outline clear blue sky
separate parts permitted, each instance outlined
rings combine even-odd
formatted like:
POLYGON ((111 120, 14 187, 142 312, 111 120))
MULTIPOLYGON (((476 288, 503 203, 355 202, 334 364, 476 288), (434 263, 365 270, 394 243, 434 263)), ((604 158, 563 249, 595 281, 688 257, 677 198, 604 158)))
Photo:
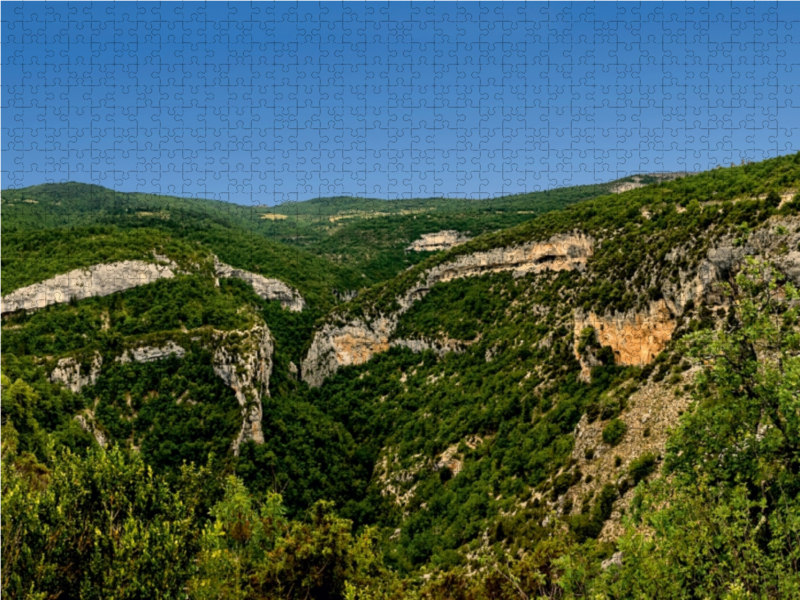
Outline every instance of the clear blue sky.
POLYGON ((257 204, 347 194, 394 199, 413 197, 484 197, 607 180, 637 172, 697 170, 800 151, 800 3, 406 3, 82 3, 2 2, 2 188, 54 181, 94 182, 114 189, 203 197, 257 204))

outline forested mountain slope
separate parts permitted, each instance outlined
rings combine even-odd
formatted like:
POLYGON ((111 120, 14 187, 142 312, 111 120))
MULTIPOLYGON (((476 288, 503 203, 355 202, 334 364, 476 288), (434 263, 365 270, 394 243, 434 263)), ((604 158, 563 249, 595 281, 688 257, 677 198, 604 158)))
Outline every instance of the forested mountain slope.
MULTIPOLYGON (((794 597, 799 594, 800 478, 800 343, 797 288, 800 284, 800 154, 659 182, 578 202, 414 260, 344 303, 332 291, 358 289, 364 265, 337 264, 322 254, 289 247, 229 221, 214 224, 208 215, 180 225, 170 218, 132 225, 130 215, 110 215, 106 224, 44 230, 17 224, 3 238, 4 305, 27 287, 69 272, 130 260, 171 272, 112 292, 61 300, 41 308, 3 311, 4 592, 16 596, 95 588, 101 596, 220 597, 418 598, 637 597, 794 597), (127 488, 126 501, 113 509, 81 498, 119 498, 115 477, 127 488), (103 514, 123 514, 125 525, 108 524, 103 514), (157 566, 165 560, 172 566, 168 577, 157 566)), ((422 213, 353 219, 362 229, 382 219, 420 220, 422 213)), ((435 222, 436 228, 464 232, 458 218, 478 219, 478 212, 435 222)), ((353 209, 343 198, 335 217, 353 209)), ((342 256, 360 246, 341 244, 342 256)))
MULTIPOLYGON (((274 207, 254 200, 249 207, 223 201, 114 191, 100 186, 71 182, 3 191, 2 196, 3 232, 112 224, 119 228, 149 228, 169 231, 171 235, 190 236, 214 247, 227 263, 246 260, 253 246, 252 239, 267 238, 308 252, 297 252, 298 258, 312 254, 333 262, 339 267, 333 270, 346 275, 335 284, 339 292, 353 291, 389 278, 428 255, 417 251, 407 251, 409 246, 426 234, 434 235, 443 230, 454 230, 469 237, 521 223, 537 215, 604 194, 636 177, 630 177, 606 184, 576 186, 482 200, 436 198, 387 200, 347 197, 321 198, 300 202, 285 202, 274 207)), ((291 264, 285 255, 267 260, 259 243, 263 263, 290 264, 310 282, 322 280, 323 274, 303 260, 291 264)), ((251 269, 262 264, 254 261, 249 265, 236 265, 251 269)))

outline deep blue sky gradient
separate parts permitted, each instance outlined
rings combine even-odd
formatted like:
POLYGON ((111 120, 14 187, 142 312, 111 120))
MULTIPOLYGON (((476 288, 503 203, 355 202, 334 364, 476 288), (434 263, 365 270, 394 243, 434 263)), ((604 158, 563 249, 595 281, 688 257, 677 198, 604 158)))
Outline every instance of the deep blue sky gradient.
POLYGON ((406 3, 64 3, 2 2, 2 188, 66 180, 98 183, 115 189, 205 197, 253 205, 344 194, 393 199, 436 196, 476 198, 603 181, 638 172, 697 170, 800 151, 800 3, 406 3))

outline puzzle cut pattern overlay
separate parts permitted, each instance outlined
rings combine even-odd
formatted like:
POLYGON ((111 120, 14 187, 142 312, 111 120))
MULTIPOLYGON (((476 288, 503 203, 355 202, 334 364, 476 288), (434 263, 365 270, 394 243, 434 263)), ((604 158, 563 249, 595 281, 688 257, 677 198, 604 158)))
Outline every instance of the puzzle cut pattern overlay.
POLYGON ((797 151, 800 7, 795 3, 758 2, 708 3, 408 3, 176 3, 168 2, 66 3, 3 2, 2 188, 66 181, 92 182, 117 190, 217 199, 255 206, 347 195, 378 199, 443 198, 482 198, 612 180, 636 173, 693 172, 797 151))
MULTIPOLYGON (((3 188, 69 181, 96 183, 115 190, 219 200, 260 208, 318 198, 333 207, 355 195, 360 215, 378 211, 378 200, 445 198, 455 207, 469 200, 610 181, 643 173, 660 179, 797 152, 800 123, 799 5, 795 3, 332 3, 2 3, 3 76, 3 188)), ((4 298, 3 313, 112 293, 180 273, 174 262, 125 261, 72 271, 15 291, 4 298)), ((576 340, 582 328, 592 325, 622 364, 648 363, 675 330, 674 307, 652 305, 643 313, 610 319, 591 313, 576 319, 576 340), (629 336, 630 327, 649 335, 629 336)), ((441 281, 488 271, 481 261, 519 272, 574 268, 591 254, 591 241, 582 241, 576 255, 531 248, 498 249, 434 275, 441 281)), ((275 298, 294 311, 304 310, 304 299, 287 284, 217 262, 217 276, 247 278, 262 297, 275 298)), ((469 240, 457 231, 441 231, 412 242, 408 251, 441 250, 469 240)), ((618 194, 646 184, 636 177, 613 187, 618 194)), ((286 214, 259 214, 277 222, 286 214)))

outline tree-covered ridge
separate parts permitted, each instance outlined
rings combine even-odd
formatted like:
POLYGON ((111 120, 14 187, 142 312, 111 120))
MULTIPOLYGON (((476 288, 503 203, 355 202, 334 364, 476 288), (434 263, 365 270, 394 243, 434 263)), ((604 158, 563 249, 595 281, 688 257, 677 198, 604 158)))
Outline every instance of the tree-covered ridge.
POLYGON ((163 264, 167 261, 174 261, 181 272, 214 274, 213 256, 234 267, 279 280, 298 290, 316 316, 337 301, 333 291, 356 288, 362 279, 347 268, 340 267, 307 252, 279 244, 241 230, 222 227, 201 221, 179 224, 137 223, 136 227, 109 225, 39 230, 22 230, 4 234, 2 240, 4 278, 3 295, 72 270, 128 260, 135 260, 163 264))
MULTIPOLYGON (((589 406, 614 403, 613 390, 627 384, 629 394, 636 386, 640 369, 609 365, 595 369, 590 387, 578 381, 579 366, 573 351, 570 312, 558 291, 578 280, 573 272, 516 277, 506 273, 437 284, 430 294, 401 317, 396 337, 448 337, 464 341, 465 350, 438 358, 432 353, 415 354, 396 348, 357 367, 347 367, 309 394, 309 401, 344 424, 355 440, 372 453, 375 469, 371 486, 409 516, 396 522, 402 531, 392 552, 396 567, 411 571, 428 564, 441 566, 462 564, 466 555, 480 550, 500 519, 505 523, 495 537, 510 544, 511 552, 551 533, 540 524, 552 508, 534 498, 551 495, 562 484, 555 478, 560 469, 570 467, 574 427, 589 406), (506 521, 502 516, 513 513, 518 516, 506 521)), ((603 419, 612 419, 622 406, 618 403, 603 419)))
POLYGON ((381 285, 375 286, 361 294, 356 300, 337 309, 340 314, 386 313, 397 309, 396 301, 417 282, 425 271, 462 256, 498 248, 509 248, 528 242, 545 241, 556 235, 578 231, 591 235, 599 242, 588 264, 588 281, 584 288, 584 307, 605 310, 624 310, 640 304, 650 292, 645 275, 657 281, 676 276, 679 270, 691 270, 720 237, 743 228, 755 228, 780 210, 784 215, 798 212, 798 201, 792 201, 800 190, 800 153, 742 166, 705 172, 616 194, 607 195, 570 206, 563 210, 543 214, 520 225, 484 235, 442 253, 438 253, 381 285), (690 243, 690 252, 669 264, 666 256, 673 250, 690 243), (641 274, 636 294, 625 283, 634 280, 641 274))
MULTIPOLYGON (((453 228, 473 236, 518 224, 537 216, 608 192, 610 184, 576 186, 482 200, 437 198, 402 200, 387 200, 356 198, 323 198, 271 207, 263 205, 242 206, 222 201, 120 192, 94 185, 69 182, 2 191, 4 233, 20 230, 74 227, 105 224, 127 229, 145 227, 165 230, 174 237, 190 236, 212 246, 215 253, 229 255, 225 262, 248 260, 258 272, 285 280, 292 275, 305 278, 306 287, 319 287, 319 281, 340 292, 355 290, 383 281, 424 259, 424 253, 406 252, 406 247, 422 235, 453 228), (258 257, 249 260, 252 250, 257 250, 258 257), (280 244, 263 244, 265 238, 280 244), (237 248, 237 256, 229 256, 237 248)), ((250 268, 243 264, 234 264, 240 268, 250 268)))
POLYGON ((208 249, 174 237, 162 231, 150 229, 127 231, 111 226, 96 226, 83 229, 57 229, 41 231, 30 230, 4 234, 2 244, 3 294, 6 295, 16 289, 39 282, 74 269, 86 268, 99 264, 130 260, 137 260, 156 263, 170 260, 187 272, 210 271, 213 267, 208 249))
POLYGON ((254 315, 247 309, 249 302, 255 302, 252 289, 241 282, 222 280, 218 288, 210 274, 181 275, 105 297, 91 298, 77 303, 52 306, 27 314, 22 313, 10 315, 4 319, 4 348, 18 356, 33 355, 60 355, 82 349, 103 351, 120 348, 125 337, 137 339, 148 334, 185 331, 210 326, 220 329, 245 329, 253 325, 254 315))

